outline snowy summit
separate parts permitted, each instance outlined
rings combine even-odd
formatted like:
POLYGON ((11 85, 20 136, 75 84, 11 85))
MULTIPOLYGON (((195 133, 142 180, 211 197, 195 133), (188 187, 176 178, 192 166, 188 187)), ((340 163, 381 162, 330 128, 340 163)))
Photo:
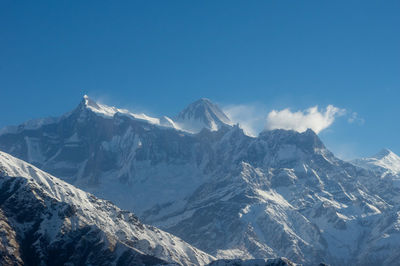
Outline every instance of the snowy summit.
POLYGON ((353 160, 352 163, 361 167, 380 173, 384 175, 389 174, 400 174, 400 157, 388 149, 384 148, 378 153, 371 157, 364 158, 353 160))
POLYGON ((181 125, 185 129, 192 132, 199 132, 202 128, 206 128, 212 131, 217 131, 220 127, 228 125, 231 126, 233 124, 223 111, 215 104, 206 98, 202 98, 187 106, 184 110, 180 112, 176 119, 177 123, 181 125))

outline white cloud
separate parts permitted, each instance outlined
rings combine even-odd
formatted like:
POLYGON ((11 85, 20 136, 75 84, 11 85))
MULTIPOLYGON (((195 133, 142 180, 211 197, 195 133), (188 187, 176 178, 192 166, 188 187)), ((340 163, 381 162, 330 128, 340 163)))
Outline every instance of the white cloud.
POLYGON ((320 111, 317 106, 309 108, 303 111, 292 112, 289 108, 280 111, 272 110, 267 116, 266 126, 265 128, 269 130, 276 129, 281 129, 294 130, 300 132, 304 132, 309 128, 318 134, 318 133, 327 128, 332 124, 337 116, 345 115, 345 110, 336 107, 332 105, 328 105, 325 109, 320 111))
POLYGON ((238 123, 247 135, 252 136, 257 136, 259 132, 264 129, 265 119, 267 115, 267 111, 266 107, 259 104, 242 104, 240 105, 228 105, 223 108, 224 113, 229 117, 232 122, 238 123))

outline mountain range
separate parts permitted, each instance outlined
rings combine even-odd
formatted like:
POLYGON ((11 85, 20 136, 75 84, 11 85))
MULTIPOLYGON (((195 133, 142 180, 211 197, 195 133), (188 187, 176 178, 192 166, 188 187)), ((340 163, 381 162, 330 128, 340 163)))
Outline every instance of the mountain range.
MULTIPOLYGON (((257 137, 247 136, 218 106, 207 99, 201 99, 191 104, 175 117, 156 118, 97 103, 85 95, 78 107, 58 118, 41 119, 2 129, 0 133, 0 146, 3 172, 1 192, 2 220, 6 227, 6 242, 14 244, 14 250, 24 250, 23 235, 34 244, 46 239, 46 250, 34 249, 35 257, 44 258, 62 246, 70 246, 80 238, 99 243, 99 249, 108 250, 103 261, 115 263, 125 254, 121 262, 149 261, 156 263, 206 264, 216 259, 215 265, 239 263, 237 259, 255 263, 256 259, 286 257, 295 263, 317 265, 322 262, 334 265, 397 265, 400 255, 397 251, 400 247, 400 158, 387 148, 375 156, 347 162, 339 159, 327 149, 317 135, 311 129, 301 133, 280 129, 261 132, 257 137), (25 221, 18 221, 13 202, 23 211, 29 197, 32 203, 38 214, 28 221, 38 227, 29 227, 25 221), (71 209, 76 223, 87 229, 81 231, 68 225, 72 219, 67 216, 53 214, 49 201, 59 205, 54 209, 71 209), (57 217, 55 232, 45 237, 43 232, 49 229, 50 217, 57 217), (40 233, 28 235, 33 230, 40 233), (79 209, 87 204, 91 207, 79 209), (49 185, 55 182, 62 185, 49 185), (110 217, 102 221, 101 217, 110 217)), ((81 253, 72 251, 62 258, 80 260, 81 253)), ((87 252, 94 258, 98 258, 95 249, 87 252)), ((8 260, 22 261, 16 254, 8 260)))

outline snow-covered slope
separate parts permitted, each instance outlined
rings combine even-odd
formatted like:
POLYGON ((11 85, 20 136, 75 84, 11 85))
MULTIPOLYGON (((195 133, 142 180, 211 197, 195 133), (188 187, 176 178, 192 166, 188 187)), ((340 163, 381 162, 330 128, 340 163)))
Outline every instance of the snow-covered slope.
MULTIPOLYGON (((301 133, 284 130, 264 131, 257 138, 246 136, 238 126, 232 126, 217 113, 205 107, 195 108, 196 104, 181 113, 181 121, 213 121, 218 127, 203 123, 205 129, 196 134, 188 133, 180 129, 179 119, 174 120, 163 119, 164 123, 178 125, 168 127, 118 111, 111 116, 105 116, 93 110, 85 103, 81 103, 76 109, 53 123, 30 129, 25 129, 0 135, 0 149, 34 164, 40 168, 100 197, 111 200, 120 207, 134 211, 144 221, 179 236, 187 242, 219 258, 239 258, 246 259, 284 256, 297 263, 312 265, 324 262, 334 265, 368 265, 385 264, 394 265, 400 258, 397 251, 400 247, 400 190, 394 178, 381 178, 380 174, 340 160, 327 150, 316 134, 311 130, 301 133)), ((204 100, 200 100, 200 106, 205 106, 204 100)))
POLYGON ((47 265, 63 265, 68 262, 74 265, 142 265, 153 265, 167 262, 188 265, 202 265, 210 262, 214 258, 191 246, 180 239, 151 226, 143 225, 132 213, 119 209, 110 202, 101 200, 58 179, 33 166, 0 151, 0 225, 0 258, 4 261, 15 262, 16 265, 43 263, 47 265))
POLYGON ((373 156, 368 158, 364 158, 353 160, 352 163, 358 166, 371 170, 384 176, 388 174, 392 174, 396 175, 400 173, 400 157, 388 149, 382 149, 380 152, 373 156))
POLYGON ((186 205, 179 210, 172 213, 147 212, 146 220, 182 237, 194 245, 219 257, 230 257, 255 258, 285 256, 296 262, 311 265, 324 261, 334 265, 345 265, 351 263, 358 265, 372 265, 389 260, 387 253, 399 258, 395 251, 399 246, 400 240, 399 229, 395 229, 399 224, 398 208, 399 192, 367 172, 339 160, 328 151, 311 130, 301 134, 295 132, 280 130, 265 132, 256 139, 247 137, 238 129, 229 132, 222 138, 215 148, 222 156, 215 158, 216 164, 223 166, 217 172, 191 195, 186 205), (386 217, 394 217, 390 226, 391 233, 385 234, 381 224, 386 217), (376 179, 382 189, 374 191, 377 183, 369 179, 376 179), (366 249, 375 251, 364 254, 366 249))
MULTIPOLYGON (((85 94, 83 98, 82 105, 83 107, 88 109, 95 113, 103 116, 112 118, 114 115, 119 114, 124 114, 131 117, 135 119, 142 120, 152 124, 166 126, 174 127, 174 123, 169 123, 165 122, 165 123, 160 122, 160 120, 161 119, 148 116, 142 113, 139 114, 130 112, 128 110, 124 109, 119 109, 115 107, 109 106, 102 104, 96 102, 90 98, 86 95, 85 94)), ((167 117, 163 117, 164 120, 171 120, 167 117)))

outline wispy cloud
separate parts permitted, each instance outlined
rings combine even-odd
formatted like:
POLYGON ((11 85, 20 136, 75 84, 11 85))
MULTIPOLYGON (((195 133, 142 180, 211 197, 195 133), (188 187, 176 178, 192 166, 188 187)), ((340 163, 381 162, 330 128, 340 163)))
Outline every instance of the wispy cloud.
POLYGON ((365 122, 365 120, 359 116, 360 115, 356 112, 352 112, 349 116, 347 121, 349 122, 347 123, 354 124, 363 125, 365 122))
POLYGON ((265 128, 269 130, 274 129, 281 129, 294 130, 300 132, 304 132, 309 128, 318 133, 332 125, 336 117, 340 116, 345 114, 345 109, 341 109, 332 105, 328 105, 325 109, 319 110, 317 106, 312 107, 305 110, 301 111, 292 112, 289 108, 278 111, 273 109, 267 116, 265 128))
POLYGON ((267 108, 260 104, 242 104, 238 105, 228 105, 223 108, 224 113, 229 117, 232 122, 238 123, 247 135, 252 136, 257 136, 259 132, 264 129, 265 121, 267 113, 267 108))

